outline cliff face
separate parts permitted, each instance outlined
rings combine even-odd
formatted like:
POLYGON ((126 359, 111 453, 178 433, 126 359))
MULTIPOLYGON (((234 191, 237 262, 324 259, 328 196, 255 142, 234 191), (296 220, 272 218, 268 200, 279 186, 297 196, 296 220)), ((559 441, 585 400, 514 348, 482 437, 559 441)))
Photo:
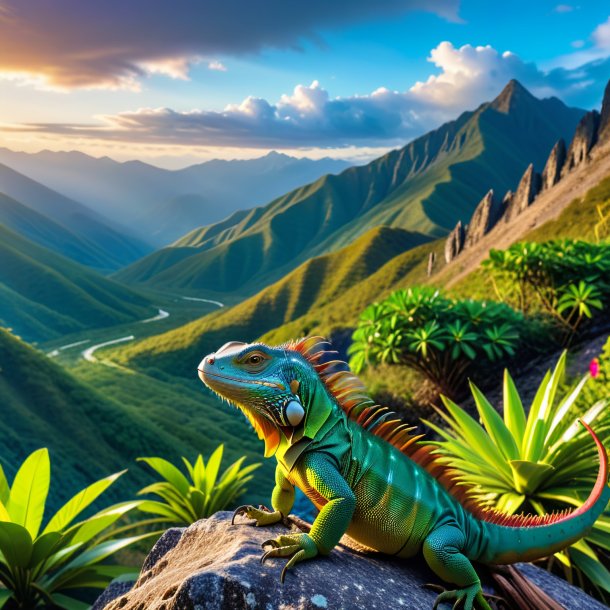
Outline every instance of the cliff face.
POLYGON ((460 220, 449 235, 445 244, 445 259, 447 263, 451 262, 461 251, 464 245, 465 231, 460 220))
POLYGON ((541 182, 540 175, 536 173, 532 164, 530 164, 522 177, 515 193, 505 211, 504 216, 504 220, 508 222, 525 210, 534 200, 540 189, 541 182))
POLYGON ((605 89, 602 105, 599 124, 598 137, 599 142, 604 144, 610 142, 610 80, 605 89))
POLYGON ((467 229, 464 243, 464 247, 469 247, 481 239, 496 224, 502 213, 502 204, 495 199, 493 190, 490 190, 479 203, 474 212, 467 229))
POLYGON ((587 161, 591 150, 597 141, 599 125, 600 125, 600 114, 594 110, 585 114, 577 126, 574 137, 567 152, 566 161, 562 171, 563 175, 587 161))
POLYGON ((559 139, 553 148, 550 154, 541 176, 541 190, 545 190, 551 187, 558 182, 561 176, 561 171, 565 163, 567 153, 565 143, 563 139, 559 139))

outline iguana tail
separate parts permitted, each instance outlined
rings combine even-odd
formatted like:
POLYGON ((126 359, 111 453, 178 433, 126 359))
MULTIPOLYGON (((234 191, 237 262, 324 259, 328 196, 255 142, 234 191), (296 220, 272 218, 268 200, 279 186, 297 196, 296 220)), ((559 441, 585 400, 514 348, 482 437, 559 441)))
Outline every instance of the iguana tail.
POLYGON ((530 561, 548 556, 565 548, 587 535, 610 501, 610 488, 608 484, 608 460, 605 448, 590 426, 580 420, 591 435, 597 446, 600 464, 597 480, 587 500, 576 510, 544 516, 512 516, 498 519, 495 523, 485 522, 481 523, 488 537, 486 548, 482 549, 480 560, 490 564, 506 564, 522 561, 530 561))

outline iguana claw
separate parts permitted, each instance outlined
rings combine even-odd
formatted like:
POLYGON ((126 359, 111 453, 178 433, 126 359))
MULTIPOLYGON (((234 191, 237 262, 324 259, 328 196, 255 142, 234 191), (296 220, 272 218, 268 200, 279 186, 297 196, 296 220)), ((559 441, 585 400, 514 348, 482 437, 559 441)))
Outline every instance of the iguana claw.
POLYGON ((315 557, 318 553, 317 547, 313 539, 308 534, 302 533, 296 534, 282 535, 275 539, 266 540, 261 546, 272 546, 273 548, 265 552, 260 559, 262 565, 269 557, 289 557, 289 560, 283 568, 280 577, 280 582, 284 582, 286 572, 297 563, 306 559, 315 557))
POLYGON ((464 610, 474 610, 476 601, 477 607, 481 610, 492 610, 485 597, 478 583, 461 589, 453 590, 446 590, 439 594, 436 599, 433 606, 433 610, 437 610, 440 603, 456 600, 452 607, 455 610, 461 606, 464 610))
POLYGON ((271 525, 280 522, 282 519, 282 514, 278 511, 271 511, 265 506, 261 505, 257 508, 251 505, 243 505, 234 510, 231 522, 231 525, 235 525, 235 516, 246 516, 255 521, 256 526, 260 526, 271 525))

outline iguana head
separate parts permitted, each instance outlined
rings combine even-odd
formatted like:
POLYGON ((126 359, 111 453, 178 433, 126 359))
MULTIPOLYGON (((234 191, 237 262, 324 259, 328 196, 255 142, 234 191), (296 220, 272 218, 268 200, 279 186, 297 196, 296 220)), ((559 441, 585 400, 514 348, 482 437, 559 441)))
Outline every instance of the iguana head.
POLYGON ((265 443, 265 455, 270 456, 275 453, 283 437, 289 440, 295 437, 295 432, 313 438, 330 413, 329 399, 324 400, 324 389, 314 368, 301 354, 285 346, 271 347, 259 343, 253 344, 232 341, 223 345, 219 350, 204 357, 198 368, 200 380, 217 394, 243 411, 265 443))

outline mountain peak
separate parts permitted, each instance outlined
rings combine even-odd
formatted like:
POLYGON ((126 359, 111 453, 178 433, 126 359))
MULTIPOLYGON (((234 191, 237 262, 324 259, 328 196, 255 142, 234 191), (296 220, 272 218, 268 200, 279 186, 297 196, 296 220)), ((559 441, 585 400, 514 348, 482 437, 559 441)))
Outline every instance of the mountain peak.
POLYGON ((491 107, 501 112, 508 113, 518 105, 536 100, 536 99, 517 79, 511 79, 500 93, 491 103, 491 107))

